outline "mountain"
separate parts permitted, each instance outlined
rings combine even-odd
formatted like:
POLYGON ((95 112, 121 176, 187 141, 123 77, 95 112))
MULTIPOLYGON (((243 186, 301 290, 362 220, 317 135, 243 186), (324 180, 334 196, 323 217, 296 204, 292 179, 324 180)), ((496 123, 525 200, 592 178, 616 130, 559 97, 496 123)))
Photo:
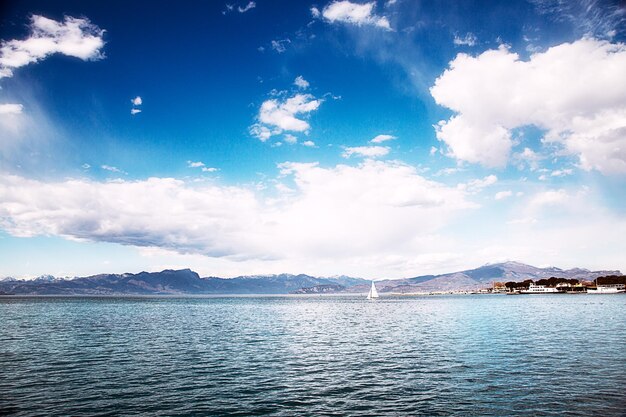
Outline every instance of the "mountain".
POLYGON ((475 269, 460 272, 479 282, 484 283, 490 283, 494 281, 522 281, 528 279, 538 280, 543 278, 558 277, 582 280, 592 280, 599 276, 612 275, 621 275, 620 271, 607 270, 593 271, 586 269, 576 268, 565 270, 554 267, 540 268, 517 262, 508 262, 493 264, 488 264, 475 269))
POLYGON ((347 287, 359 284, 366 281, 358 278, 344 277, 318 278, 302 274, 297 275, 285 274, 275 275, 245 276, 227 279, 214 277, 206 278, 207 282, 207 293, 238 294, 286 294, 300 289, 324 285, 339 285, 343 287, 347 287))
POLYGON ((102 274, 71 279, 61 279, 48 276, 31 280, 9 280, 0 282, 0 293, 23 295, 159 295, 194 294, 286 294, 307 287, 313 287, 322 285, 347 287, 365 282, 358 278, 344 277, 318 278, 302 274, 298 275, 285 274, 275 275, 245 276, 228 279, 214 277, 202 278, 195 272, 188 269, 182 270, 167 270, 151 273, 147 272, 118 274, 102 274))
MULTIPOLYGON (((365 293, 369 291, 370 281, 346 276, 338 276, 321 278, 303 274, 295 275, 290 274, 243 276, 228 279, 216 277, 201 278, 197 273, 188 269, 181 270, 166 270, 159 272, 148 272, 117 274, 104 274, 70 279, 58 278, 47 275, 31 280, 22 280, 10 279, 0 280, 0 294, 37 295, 150 295, 217 294, 272 294, 305 293, 330 293, 334 292, 365 293)), ((492 282, 521 281, 528 279, 535 280, 552 277, 585 280, 592 280, 600 276, 622 275, 620 271, 591 271, 579 268, 565 270, 553 267, 539 268, 517 262, 503 262, 505 263, 488 264, 474 269, 438 275, 428 275, 392 280, 376 280, 376 286, 380 292, 400 292, 404 293, 461 290, 471 290, 490 286, 492 282)))
MULTIPOLYGON (((536 281, 540 279, 554 277, 583 280, 592 280, 600 276, 617 275, 622 275, 620 271, 606 270, 594 271, 578 268, 566 270, 554 267, 540 268, 517 262, 510 261, 502 263, 489 264, 473 269, 438 275, 427 275, 410 278, 391 280, 380 280, 375 282, 379 292, 398 292, 402 293, 465 290, 474 290, 490 286, 494 282, 523 281, 529 279, 536 281)), ((366 293, 369 288, 367 283, 346 288, 346 292, 366 293)))

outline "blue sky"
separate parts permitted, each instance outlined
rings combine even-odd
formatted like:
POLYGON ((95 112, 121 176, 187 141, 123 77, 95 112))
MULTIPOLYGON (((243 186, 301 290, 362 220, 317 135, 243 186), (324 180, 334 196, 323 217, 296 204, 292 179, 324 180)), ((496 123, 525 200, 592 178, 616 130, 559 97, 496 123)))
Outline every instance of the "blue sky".
POLYGON ((443 272, 504 260, 516 260, 542 266, 625 269, 626 195, 626 9, 616 1, 420 2, 399 0, 372 2, 134 2, 5 2, 0 28, 0 276, 31 277, 46 273, 63 276, 190 267, 205 275, 227 276, 283 272, 387 278, 443 272))

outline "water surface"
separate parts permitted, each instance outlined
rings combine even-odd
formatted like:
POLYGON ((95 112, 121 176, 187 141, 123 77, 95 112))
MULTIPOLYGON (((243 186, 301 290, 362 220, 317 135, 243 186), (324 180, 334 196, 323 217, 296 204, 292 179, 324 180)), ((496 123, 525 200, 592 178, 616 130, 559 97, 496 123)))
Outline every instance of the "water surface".
POLYGON ((537 415, 626 416, 626 295, 550 295, 526 296, 478 295, 464 296, 385 297, 372 302, 353 296, 141 298, 0 297, 0 414, 31 415, 279 415, 457 415, 532 416, 537 415))

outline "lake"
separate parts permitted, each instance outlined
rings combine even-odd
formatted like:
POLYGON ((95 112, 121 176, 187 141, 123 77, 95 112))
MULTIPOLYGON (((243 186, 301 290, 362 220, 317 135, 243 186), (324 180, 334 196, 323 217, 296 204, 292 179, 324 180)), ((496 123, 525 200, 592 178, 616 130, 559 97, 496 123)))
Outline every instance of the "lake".
POLYGON ((574 415, 626 416, 626 295, 467 295, 461 296, 385 297, 372 302, 358 296, 166 297, 0 297, 0 414, 17 415, 239 415, 334 415, 377 416, 408 415, 447 416, 490 415, 497 416, 574 415))

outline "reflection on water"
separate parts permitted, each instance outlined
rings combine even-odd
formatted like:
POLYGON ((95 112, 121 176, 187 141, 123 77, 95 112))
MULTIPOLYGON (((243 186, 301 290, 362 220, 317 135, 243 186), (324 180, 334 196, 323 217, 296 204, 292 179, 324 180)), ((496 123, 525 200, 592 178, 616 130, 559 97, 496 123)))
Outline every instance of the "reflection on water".
POLYGON ((626 363, 623 356, 626 343, 626 295, 483 296, 387 297, 371 302, 358 297, 64 298, 0 298, 0 413, 23 415, 112 415, 141 413, 171 415, 207 414, 232 415, 486 415, 585 415, 623 416, 626 409, 626 363))

